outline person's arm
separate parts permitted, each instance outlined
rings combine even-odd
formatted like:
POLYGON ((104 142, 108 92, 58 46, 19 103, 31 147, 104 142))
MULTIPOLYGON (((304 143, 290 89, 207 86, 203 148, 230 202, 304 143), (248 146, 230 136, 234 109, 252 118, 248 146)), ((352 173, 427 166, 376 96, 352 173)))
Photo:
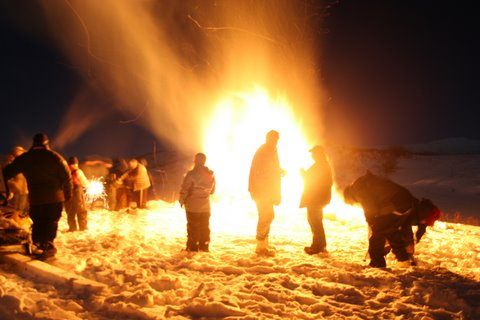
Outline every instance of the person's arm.
POLYGON ((84 173, 80 168, 79 170, 78 168, 77 173, 80 183, 80 185, 84 188, 86 188, 88 186, 89 182, 84 173))
POLYGON ((182 207, 185 203, 189 195, 190 191, 193 186, 193 181, 190 177, 189 174, 187 174, 184 179, 181 186, 179 194, 179 202, 182 207))
POLYGON ((59 172, 64 194, 65 201, 69 201, 72 197, 73 191, 73 184, 72 179, 71 172, 66 161, 61 157, 59 155, 59 168, 60 166, 59 172))

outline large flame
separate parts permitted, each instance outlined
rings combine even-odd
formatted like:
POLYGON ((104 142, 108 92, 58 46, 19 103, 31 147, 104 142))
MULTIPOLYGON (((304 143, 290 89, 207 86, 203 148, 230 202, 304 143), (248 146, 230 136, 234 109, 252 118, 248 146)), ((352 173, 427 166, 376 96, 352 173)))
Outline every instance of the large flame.
MULTIPOLYGON (((300 121, 295 115, 292 107, 284 95, 272 99, 266 90, 258 86, 250 92, 233 93, 217 104, 215 113, 205 136, 205 150, 207 154, 209 164, 215 172, 218 186, 216 200, 224 205, 228 205, 230 212, 234 207, 244 211, 255 211, 252 201, 248 201, 248 176, 252 158, 256 150, 265 140, 265 133, 274 128, 280 133, 280 139, 278 145, 278 150, 281 166, 286 173, 282 180, 282 202, 276 211, 280 214, 299 212, 300 199, 303 188, 303 182, 299 170, 308 168, 313 162, 309 150, 316 141, 309 139, 300 121)), ((332 202, 323 210, 327 216, 335 219, 346 220, 357 222, 362 221, 362 209, 345 204, 340 192, 335 185, 332 189, 332 202)))

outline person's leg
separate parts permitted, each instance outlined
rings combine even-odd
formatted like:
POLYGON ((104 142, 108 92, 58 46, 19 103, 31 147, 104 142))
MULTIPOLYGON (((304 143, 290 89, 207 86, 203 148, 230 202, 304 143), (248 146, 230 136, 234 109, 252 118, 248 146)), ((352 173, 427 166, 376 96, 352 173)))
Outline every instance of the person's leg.
POLYGON ((138 202, 139 208, 145 209, 146 208, 146 204, 147 200, 148 189, 143 189, 139 191, 139 197, 138 202))
POLYGON ((36 206, 33 206, 33 210, 30 211, 31 217, 33 222, 32 227, 32 237, 33 243, 40 247, 43 251, 41 256, 44 258, 50 257, 55 255, 56 249, 54 245, 54 241, 56 237, 58 228, 58 222, 61 217, 63 207, 63 203, 61 201, 60 203, 48 204, 36 206))
POLYGON ((380 268, 382 267, 386 267, 386 263, 384 255, 384 249, 386 241, 385 235, 381 231, 376 228, 372 227, 371 234, 369 238, 369 245, 368 252, 371 260, 369 265, 372 267, 376 267, 380 268))
POLYGON ((256 235, 257 244, 255 252, 258 254, 268 256, 274 256, 274 251, 270 250, 268 242, 269 238, 270 226, 274 218, 274 213, 273 204, 269 203, 265 203, 257 200, 258 218, 258 222, 257 226, 256 235))
POLYGON ((74 203, 74 201, 75 203, 74 196, 69 201, 65 202, 65 210, 67 214, 67 222, 69 226, 68 232, 69 231, 70 232, 77 231, 76 212, 74 203))
POLYGON ((196 213, 188 212, 186 212, 187 222, 187 241, 186 250, 189 251, 198 251, 198 222, 198 218, 196 213))
POLYGON ((43 219, 45 220, 44 227, 45 225, 45 239, 49 242, 53 243, 57 235, 58 227, 58 221, 60 220, 63 208, 63 202, 58 202, 60 203, 47 204, 43 219))
POLYGON ((258 213, 258 220, 256 234, 256 240, 264 240, 268 238, 271 224, 274 218, 274 213, 273 204, 267 203, 260 201, 256 202, 258 213))
POLYGON ((87 229, 87 219, 88 211, 86 205, 84 194, 83 190, 80 190, 78 202, 77 218, 78 220, 79 229, 82 231, 87 229))
POLYGON ((43 217, 44 205, 31 205, 29 211, 29 215, 32 221, 32 241, 35 245, 40 246, 46 241, 45 238, 44 233, 42 232, 45 228, 44 225, 45 221, 41 218, 43 217))
POLYGON ((199 250, 202 251, 209 251, 210 235, 209 221, 210 219, 210 212, 206 212, 204 213, 200 213, 199 216, 200 220, 199 225, 199 250))
POLYGON ((409 253, 407 250, 413 243, 413 239, 404 238, 401 230, 397 230, 387 235, 387 239, 389 242, 393 252, 395 256, 398 261, 407 261, 413 259, 413 252, 409 253))
POLYGON ((308 254, 317 253, 326 250, 326 240, 325 233, 323 225, 323 213, 321 208, 307 207, 307 216, 310 227, 313 235, 312 239, 312 243, 310 247, 306 247, 305 250, 308 254))

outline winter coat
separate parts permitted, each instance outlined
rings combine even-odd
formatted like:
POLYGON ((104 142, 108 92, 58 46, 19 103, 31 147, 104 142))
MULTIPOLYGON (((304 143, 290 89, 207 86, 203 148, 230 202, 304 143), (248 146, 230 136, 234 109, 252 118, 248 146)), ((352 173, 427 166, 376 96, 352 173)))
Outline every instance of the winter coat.
POLYGON ((71 198, 72 194, 72 180, 69 168, 63 157, 56 152, 43 147, 35 147, 19 156, 11 163, 4 168, 4 174, 7 179, 21 173, 25 176, 28 185, 30 204, 35 205, 49 204, 62 202, 71 198))
POLYGON ((151 186, 150 179, 146 168, 142 163, 138 163, 137 167, 127 172, 120 180, 124 181, 124 183, 127 187, 131 187, 133 191, 138 191, 146 189, 151 186))
POLYGON ((328 162, 326 159, 323 161, 314 163, 303 175, 304 183, 304 190, 301 199, 300 208, 307 207, 324 207, 331 201, 332 173, 328 162))
POLYGON ((73 187, 76 188, 86 188, 88 185, 88 180, 85 175, 83 171, 77 167, 73 165, 70 165, 69 168, 71 172, 72 178, 73 187))
POLYGON ((255 201, 267 202, 276 205, 280 204, 281 200, 281 181, 282 169, 281 169, 278 157, 277 148, 270 146, 267 144, 263 144, 256 152, 253 158, 250 170, 248 190, 255 201))
POLYGON ((210 195, 215 192, 216 183, 214 173, 205 166, 195 166, 191 171, 187 172, 182 183, 179 196, 179 201, 181 205, 185 205, 185 210, 188 212, 197 212, 199 213, 210 212, 210 195))
POLYGON ((346 198, 352 198, 362 205, 367 222, 371 223, 374 218, 384 216, 392 213, 398 215, 403 215, 413 210, 417 200, 407 189, 390 180, 368 173, 366 175, 359 178, 350 186, 345 190, 346 198))
MULTIPOLYGON (((28 194, 28 189, 27 182, 25 176, 21 173, 19 173, 7 181, 8 187, 10 192, 17 195, 24 195, 28 194)), ((16 158, 13 154, 9 154, 4 165, 5 166, 11 163, 16 158)))

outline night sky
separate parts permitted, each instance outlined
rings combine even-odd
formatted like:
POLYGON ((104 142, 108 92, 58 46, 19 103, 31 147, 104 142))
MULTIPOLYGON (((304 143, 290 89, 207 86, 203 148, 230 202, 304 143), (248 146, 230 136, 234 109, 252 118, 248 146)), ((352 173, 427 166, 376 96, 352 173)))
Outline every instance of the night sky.
MULTIPOLYGON (((325 107, 326 138, 334 142, 367 146, 418 143, 453 137, 480 139, 478 110, 479 104, 479 23, 473 4, 465 1, 448 2, 428 1, 340 1, 330 8, 319 43, 321 50, 321 79, 328 97, 325 107)), ((51 136, 56 134, 60 119, 81 86, 82 82, 60 51, 47 41, 42 26, 42 18, 34 1, 1 0, 0 5, 0 45, 2 57, 0 61, 0 101, 1 105, 0 154, 6 154, 16 143, 30 147, 32 134, 44 131, 51 136), (24 23, 12 23, 12 18, 19 19, 24 23)), ((161 149, 161 143, 138 125, 121 123, 131 117, 112 110, 111 114, 99 125, 93 127, 73 144, 60 151, 68 155, 74 153, 81 155, 100 154, 111 156, 130 156, 148 153, 155 146, 161 149), (109 140, 113 136, 117 141, 109 140)))

